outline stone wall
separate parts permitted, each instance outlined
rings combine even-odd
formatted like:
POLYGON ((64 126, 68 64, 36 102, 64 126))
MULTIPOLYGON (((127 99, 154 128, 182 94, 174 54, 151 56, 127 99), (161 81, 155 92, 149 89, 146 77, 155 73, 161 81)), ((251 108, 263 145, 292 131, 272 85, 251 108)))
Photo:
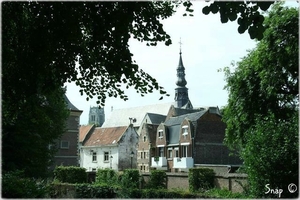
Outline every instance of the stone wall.
MULTIPOLYGON (((243 186, 247 184, 247 175, 245 174, 231 173, 233 174, 228 173, 230 174, 219 174, 215 176, 215 187, 221 189, 225 188, 233 192, 239 192, 239 193, 243 192, 243 186)), ((178 188, 186 190, 190 189, 189 188, 189 186, 188 173, 167 173, 167 189, 171 189, 178 188)), ((141 174, 147 184, 148 180, 149 182, 150 173, 145 173, 141 174)))

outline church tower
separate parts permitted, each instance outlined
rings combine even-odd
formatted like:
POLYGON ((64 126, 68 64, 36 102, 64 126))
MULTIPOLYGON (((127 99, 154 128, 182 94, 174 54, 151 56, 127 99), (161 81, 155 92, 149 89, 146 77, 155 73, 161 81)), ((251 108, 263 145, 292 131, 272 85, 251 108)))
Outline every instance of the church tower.
MULTIPOLYGON (((175 88, 175 107, 187 109, 193 109, 193 107, 189 99, 188 94, 188 88, 185 87, 187 83, 187 82, 185 79, 185 69, 183 65, 181 48, 180 46, 180 50, 179 63, 177 69, 177 80, 176 82, 177 88, 175 88)), ((180 43, 181 45, 181 42, 180 43)))
POLYGON ((100 108, 96 106, 94 107, 90 107, 89 116, 89 124, 96 124, 94 125, 99 126, 101 127, 105 120, 105 117, 104 108, 102 108, 98 109, 100 108))

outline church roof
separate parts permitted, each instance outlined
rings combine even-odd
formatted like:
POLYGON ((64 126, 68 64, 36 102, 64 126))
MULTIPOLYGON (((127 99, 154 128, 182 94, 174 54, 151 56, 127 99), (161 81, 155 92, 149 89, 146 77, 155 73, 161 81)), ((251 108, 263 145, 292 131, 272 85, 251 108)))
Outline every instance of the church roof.
POLYGON ((121 109, 117 109, 113 110, 108 120, 106 120, 102 126, 103 127, 111 127, 124 126, 128 126, 130 122, 129 119, 130 117, 136 119, 136 122, 132 124, 135 127, 139 127, 147 112, 148 113, 153 113, 163 115, 167 115, 171 105, 175 104, 173 103, 165 103, 161 104, 158 104, 150 105, 135 107, 121 109))

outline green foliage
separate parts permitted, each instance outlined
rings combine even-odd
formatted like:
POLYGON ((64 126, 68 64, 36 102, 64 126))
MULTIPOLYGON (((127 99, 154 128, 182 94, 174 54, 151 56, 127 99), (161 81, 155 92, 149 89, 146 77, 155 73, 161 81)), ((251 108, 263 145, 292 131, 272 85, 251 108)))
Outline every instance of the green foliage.
POLYGON ((102 183, 110 185, 119 184, 118 179, 118 175, 114 170, 110 169, 98 169, 96 174, 96 178, 95 182, 96 184, 100 184, 102 183))
POLYGON ((248 175, 248 179, 250 186, 250 193, 256 197, 276 198, 279 195, 271 194, 270 192, 266 194, 267 190, 266 185, 271 184, 267 187, 274 189, 283 189, 282 198, 297 198, 300 192, 290 193, 287 189, 289 184, 293 183, 297 184, 299 181, 299 167, 298 155, 299 151, 298 120, 298 114, 296 111, 294 116, 292 119, 284 120, 278 120, 273 116, 257 119, 258 120, 256 124, 247 134, 247 143, 242 152, 242 156, 245 161, 246 170, 248 175))
POLYGON ((114 188, 106 184, 76 184, 76 198, 115 198, 116 194, 114 191, 114 188))
POLYGON ((104 106, 106 96, 112 96, 127 100, 127 96, 121 87, 121 83, 125 83, 127 87, 133 87, 141 94, 151 93, 155 90, 161 91, 163 96, 167 95, 163 87, 158 84, 156 80, 147 73, 140 69, 132 58, 128 43, 130 36, 140 41, 146 41, 148 45, 155 45, 159 42, 163 42, 167 45, 171 44, 170 36, 164 31, 162 24, 159 20, 170 17, 175 11, 177 4, 169 2, 67 2, 15 2, 7 1, 2 4, 2 17, 6 19, 2 24, 2 139, 3 143, 2 148, 4 153, 2 156, 3 170, 23 169, 26 174, 34 177, 47 176, 47 168, 53 159, 54 151, 47 149, 65 132, 65 122, 69 114, 65 107, 62 86, 67 82, 74 82, 81 87, 79 93, 88 95, 87 99, 97 97, 99 105, 104 106))
POLYGON ((189 190, 192 192, 200 191, 202 190, 206 190, 214 187, 214 180, 215 174, 213 170, 212 169, 204 168, 190 168, 189 171, 189 190))
POLYGON ((36 179, 28 178, 24 176, 24 172, 20 171, 16 171, 12 172, 2 173, 2 197, 7 198, 43 198, 47 194, 48 190, 46 183, 42 181, 36 179))
POLYGON ((169 199, 176 198, 181 198, 179 199, 186 198, 194 198, 199 197, 196 195, 188 192, 182 191, 172 191, 165 189, 141 189, 143 190, 135 189, 129 189, 127 198, 145 198, 143 199, 154 198, 158 199, 161 198, 171 198, 169 199))
POLYGON ((238 29, 238 33, 244 33, 247 29, 251 39, 255 39, 260 40, 263 38, 263 34, 265 30, 265 25, 263 27, 264 17, 260 10, 265 11, 275 2, 269 1, 271 2, 222 2, 216 1, 205 7, 202 10, 203 14, 208 15, 211 11, 211 13, 215 14, 219 12, 220 14, 220 19, 222 23, 226 23, 230 20, 231 21, 235 21, 239 24, 238 29))
POLYGON ((208 198, 216 198, 233 199, 231 198, 240 199, 245 199, 250 197, 248 196, 247 196, 242 193, 234 193, 230 191, 227 189, 220 189, 215 188, 208 190, 204 192, 205 196, 208 198))
POLYGON ((298 25, 298 10, 294 8, 283 8, 279 6, 274 6, 274 10, 270 11, 269 15, 264 22, 267 29, 264 34, 264 39, 259 42, 256 48, 252 51, 238 63, 234 72, 230 72, 228 67, 225 71, 226 79, 227 83, 226 87, 229 93, 229 97, 228 104, 224 111, 223 120, 227 125, 225 143, 233 148, 235 147, 242 148, 246 141, 245 133, 255 124, 257 116, 266 116, 270 113, 274 113, 275 117, 279 119, 288 119, 299 106, 298 99, 299 90, 298 87, 298 55, 299 50, 298 46, 299 38, 299 34, 297 29, 298 25))
POLYGON ((166 188, 167 186, 167 176, 165 171, 161 170, 151 170, 150 178, 148 184, 145 186, 148 188, 155 189, 159 189, 166 188))
POLYGON ((49 192, 47 197, 50 198, 66 198, 64 199, 74 198, 76 195, 76 190, 75 185, 77 184, 63 183, 59 182, 56 180, 55 180, 50 184, 49 185, 49 192))
POLYGON ((54 178, 63 183, 86 183, 87 181, 87 174, 85 168, 78 167, 72 166, 57 166, 54 171, 54 178))
POLYGON ((139 188, 139 181, 140 179, 139 170, 135 169, 125 169, 121 179, 121 186, 122 188, 127 190, 129 188, 139 188))
POLYGON ((298 176, 299 172, 298 165, 298 130, 299 86, 298 57, 299 53, 298 10, 294 8, 284 8, 279 5, 275 5, 270 12, 264 23, 266 30, 263 38, 251 52, 238 63, 234 72, 226 71, 227 88, 229 92, 229 97, 228 104, 224 111, 223 120, 227 125, 225 141, 228 146, 239 150, 245 165, 245 170, 248 175, 250 189, 249 187, 250 194, 256 197, 276 197, 268 192, 266 195, 266 184, 270 184, 269 187, 273 189, 283 188, 284 192, 280 197, 295 197, 299 193, 289 193, 287 189, 288 185, 293 182, 299 183, 298 176))

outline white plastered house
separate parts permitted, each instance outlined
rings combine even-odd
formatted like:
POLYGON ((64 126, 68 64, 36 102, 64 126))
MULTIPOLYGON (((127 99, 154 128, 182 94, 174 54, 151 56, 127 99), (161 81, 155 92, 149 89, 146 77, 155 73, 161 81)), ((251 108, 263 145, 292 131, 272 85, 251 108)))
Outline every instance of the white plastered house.
POLYGON ((111 127, 107 127, 103 128, 92 125, 82 126, 80 130, 79 144, 80 148, 79 152, 80 156, 80 167, 84 167, 88 171, 95 171, 98 169, 103 169, 108 168, 113 169, 117 171, 122 171, 129 168, 136 168, 136 149, 138 142, 138 135, 132 125, 127 126, 111 127))

